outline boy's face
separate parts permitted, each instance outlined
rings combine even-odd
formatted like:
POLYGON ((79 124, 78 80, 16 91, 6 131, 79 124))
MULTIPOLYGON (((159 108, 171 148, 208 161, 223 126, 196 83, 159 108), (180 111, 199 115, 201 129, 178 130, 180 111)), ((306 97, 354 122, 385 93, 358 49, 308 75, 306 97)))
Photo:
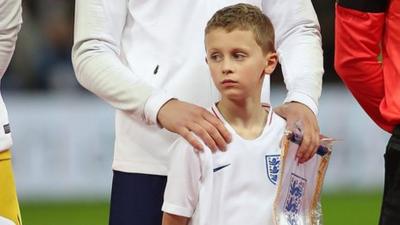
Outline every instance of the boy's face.
POLYGON ((222 98, 226 97, 234 99, 259 98, 262 86, 264 74, 271 74, 277 64, 277 57, 275 53, 270 52, 265 55, 260 47, 256 42, 252 32, 245 30, 234 30, 228 33, 222 27, 209 31, 205 38, 205 43, 207 56, 206 58, 214 83, 221 94, 222 98))

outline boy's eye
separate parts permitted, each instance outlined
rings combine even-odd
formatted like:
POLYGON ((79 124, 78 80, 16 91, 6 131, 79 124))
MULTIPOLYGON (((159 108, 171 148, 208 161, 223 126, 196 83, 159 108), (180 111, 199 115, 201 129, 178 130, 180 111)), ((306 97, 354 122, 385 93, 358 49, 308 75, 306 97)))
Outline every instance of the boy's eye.
POLYGON ((210 57, 211 60, 216 61, 218 62, 222 60, 222 55, 217 53, 213 54, 211 54, 210 57))
POLYGON ((236 60, 242 60, 247 56, 243 53, 233 53, 233 58, 236 60))

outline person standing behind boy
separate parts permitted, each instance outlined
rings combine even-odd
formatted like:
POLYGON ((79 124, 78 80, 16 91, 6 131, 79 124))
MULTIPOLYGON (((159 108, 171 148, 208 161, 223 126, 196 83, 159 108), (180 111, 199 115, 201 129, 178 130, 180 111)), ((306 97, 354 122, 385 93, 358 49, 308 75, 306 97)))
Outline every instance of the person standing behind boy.
POLYGON ((339 0, 336 6, 335 29, 335 68, 338 74, 365 111, 379 127, 392 134, 386 148, 385 159, 385 175, 384 190, 379 225, 395 225, 400 224, 400 62, 400 0, 339 0))
POLYGON ((274 45, 274 29, 269 19, 258 7, 241 3, 218 10, 209 21, 205 30, 206 58, 214 83, 221 95, 221 99, 211 108, 211 112, 222 121, 232 135, 232 141, 227 147, 227 151, 211 154, 211 150, 207 149, 203 152, 197 152, 183 139, 178 139, 170 150, 172 155, 164 198, 163 211, 163 225, 182 225, 186 224, 201 225, 207 224, 218 225, 257 225, 272 224, 272 212, 276 189, 277 176, 279 166, 280 144, 285 132, 286 121, 272 111, 270 107, 262 103, 260 98, 265 76, 272 73, 277 63, 277 56, 274 45), (275 166, 275 170, 267 170, 275 166))
MULTIPOLYGON (((219 99, 218 93, 215 89, 209 76, 203 76, 209 72, 204 62, 204 50, 203 31, 207 21, 215 11, 229 5, 236 4, 238 0, 120 0, 116 1, 94 0, 76 0, 74 42, 72 53, 72 60, 77 79, 86 88, 111 105, 116 109, 115 126, 115 140, 110 211, 110 225, 129 225, 133 222, 143 225, 157 225, 161 223, 162 213, 161 208, 167 173, 168 155, 167 150, 179 135, 200 150, 202 146, 193 134, 201 138, 204 143, 213 150, 224 149, 230 138, 229 133, 218 119, 203 107, 207 107, 219 99)), ((316 115, 318 111, 318 102, 321 92, 323 71, 321 41, 318 20, 310 0, 245 0, 239 2, 246 2, 258 6, 271 19, 276 31, 276 46, 288 92, 282 107, 275 109, 286 118, 289 129, 300 120, 304 125, 304 139, 298 153, 301 162, 307 161, 315 152, 319 143, 319 131, 316 115)), ((262 99, 269 102, 268 89, 262 99)))
MULTIPOLYGON (((10 149, 12 145, 11 131, 10 128, 7 111, 0 93, 0 225, 16 224, 19 225, 23 223, 21 223, 19 206, 17 198, 16 189, 12 169, 11 154, 10 149)), ((17 39, 17 35, 20 29, 22 22, 22 9, 20 0, 0 0, 0 79, 2 78, 11 60, 15 47, 17 39)))

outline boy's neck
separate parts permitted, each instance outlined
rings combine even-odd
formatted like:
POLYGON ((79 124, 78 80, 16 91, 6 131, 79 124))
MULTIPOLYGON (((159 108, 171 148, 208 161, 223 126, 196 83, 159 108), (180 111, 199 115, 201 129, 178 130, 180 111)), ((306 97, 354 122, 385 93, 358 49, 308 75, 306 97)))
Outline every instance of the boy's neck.
POLYGON ((268 111, 263 107, 259 99, 248 99, 240 101, 234 101, 227 99, 222 98, 217 105, 217 107, 226 120, 236 132, 240 136, 245 139, 254 139, 261 135, 264 129, 267 119, 268 115, 268 111))

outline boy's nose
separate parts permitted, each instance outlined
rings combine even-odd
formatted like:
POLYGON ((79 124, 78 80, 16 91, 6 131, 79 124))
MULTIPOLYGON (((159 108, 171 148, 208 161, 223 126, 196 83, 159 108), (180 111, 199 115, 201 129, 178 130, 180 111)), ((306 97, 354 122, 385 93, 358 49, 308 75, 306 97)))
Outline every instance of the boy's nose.
POLYGON ((230 60, 224 60, 223 63, 222 69, 222 73, 225 75, 233 72, 232 68, 232 64, 231 64, 230 60))
POLYGON ((223 75, 227 75, 232 73, 233 71, 229 69, 225 69, 222 71, 223 75))

